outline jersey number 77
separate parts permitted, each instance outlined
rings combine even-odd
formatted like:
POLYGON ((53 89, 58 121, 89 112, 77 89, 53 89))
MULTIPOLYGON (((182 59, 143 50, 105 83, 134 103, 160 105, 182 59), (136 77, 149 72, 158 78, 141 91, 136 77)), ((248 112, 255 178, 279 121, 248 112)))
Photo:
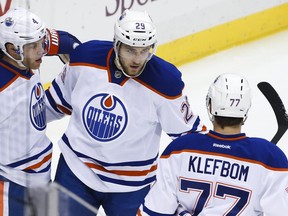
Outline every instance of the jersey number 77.
POLYGON ((180 178, 181 191, 186 192, 193 192, 198 193, 197 199, 195 204, 193 208, 194 210, 193 215, 198 215, 207 204, 208 204, 212 194, 214 198, 222 199, 226 199, 228 197, 236 200, 230 208, 226 209, 223 215, 228 216, 235 216, 239 215, 245 208, 248 205, 252 191, 239 187, 218 182, 216 184, 214 188, 213 182, 197 180, 198 179, 188 179, 180 178))

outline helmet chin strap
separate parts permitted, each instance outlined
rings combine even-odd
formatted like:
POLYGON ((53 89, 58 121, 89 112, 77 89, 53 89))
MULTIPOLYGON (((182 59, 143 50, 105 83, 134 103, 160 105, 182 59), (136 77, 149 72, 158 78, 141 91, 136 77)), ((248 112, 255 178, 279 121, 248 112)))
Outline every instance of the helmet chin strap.
POLYGON ((123 70, 125 69, 123 69, 118 56, 117 51, 116 54, 115 61, 114 61, 117 68, 121 70, 122 73, 126 76, 130 78, 131 78, 133 77, 129 75, 123 70))
POLYGON ((208 115, 211 122, 214 122, 215 120, 214 114, 213 116, 210 111, 207 109, 208 115))
POLYGON ((116 54, 115 63, 117 68, 121 70, 124 75, 130 78, 135 78, 137 77, 143 72, 147 62, 149 61, 147 59, 144 64, 141 69, 138 74, 134 75, 133 76, 126 73, 123 68, 121 64, 117 53, 116 54))
POLYGON ((24 58, 23 54, 20 53, 19 56, 20 54, 21 59, 19 60, 16 59, 10 55, 7 51, 3 49, 2 51, 11 59, 15 61, 20 67, 24 67, 26 70, 27 68, 23 63, 24 58))
MULTIPOLYGON (((211 99, 209 99, 209 103, 207 102, 206 108, 209 118, 210 121, 213 122, 214 122, 215 118, 213 114, 212 116, 211 109, 211 99)), ((208 96, 206 99, 207 101, 208 96)))

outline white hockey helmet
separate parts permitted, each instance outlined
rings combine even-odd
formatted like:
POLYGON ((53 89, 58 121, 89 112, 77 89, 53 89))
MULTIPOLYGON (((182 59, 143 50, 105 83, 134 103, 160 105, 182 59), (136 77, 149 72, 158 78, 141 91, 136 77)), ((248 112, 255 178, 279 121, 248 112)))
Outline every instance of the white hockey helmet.
POLYGON ((150 17, 146 11, 134 11, 126 9, 122 14, 115 24, 114 29, 114 48, 116 56, 116 63, 118 68, 128 77, 136 77, 140 75, 143 71, 147 62, 152 58, 156 51, 156 42, 157 44, 156 35, 156 28, 150 17), (119 57, 119 50, 121 43, 129 46, 136 47, 150 47, 149 54, 145 60, 145 62, 141 70, 137 75, 131 76, 124 71, 120 62, 119 57))
POLYGON ((243 76, 235 74, 230 74, 224 73, 216 78, 214 82, 210 85, 206 99, 206 105, 209 113, 213 116, 229 117, 238 118, 242 118, 246 119, 249 110, 251 106, 251 90, 248 81, 243 76))
POLYGON ((16 61, 22 66, 22 62, 24 58, 23 53, 23 45, 31 43, 38 41, 46 35, 46 28, 44 24, 39 17, 27 10, 23 8, 12 8, 7 11, 4 15, 0 17, 0 48, 5 54, 11 58, 16 61), (5 44, 10 43, 14 45, 17 53, 21 56, 21 60, 17 60, 10 56, 7 51, 5 44))

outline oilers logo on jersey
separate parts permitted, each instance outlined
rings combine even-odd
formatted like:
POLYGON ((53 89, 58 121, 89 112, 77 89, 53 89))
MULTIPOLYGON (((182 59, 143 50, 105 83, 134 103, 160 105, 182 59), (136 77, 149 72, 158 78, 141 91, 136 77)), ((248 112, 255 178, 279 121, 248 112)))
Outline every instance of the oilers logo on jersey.
POLYGON ((30 106, 30 118, 33 125, 37 130, 44 130, 46 127, 46 112, 44 90, 41 84, 42 83, 37 83, 32 89, 31 95, 30 106))
POLYGON ((128 117, 126 109, 123 103, 119 98, 114 95, 110 95, 106 93, 101 93, 96 95, 89 99, 84 108, 82 114, 83 121, 86 129, 91 137, 99 141, 104 142, 110 141, 115 139, 121 135, 124 131, 127 125, 128 117))

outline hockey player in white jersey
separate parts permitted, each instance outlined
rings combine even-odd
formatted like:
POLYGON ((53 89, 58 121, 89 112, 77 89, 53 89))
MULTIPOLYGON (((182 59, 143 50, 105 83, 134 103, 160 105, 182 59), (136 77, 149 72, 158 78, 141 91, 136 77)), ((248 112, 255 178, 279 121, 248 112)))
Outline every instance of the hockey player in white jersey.
MULTIPOLYGON (((67 129, 59 142, 59 146, 62 152, 56 173, 55 181, 66 187, 91 204, 98 208, 102 205, 107 215, 135 216, 142 201, 156 178, 157 162, 160 144, 160 138, 162 129, 173 138, 179 137, 184 133, 198 132, 205 129, 198 116, 192 113, 186 96, 183 91, 184 86, 180 71, 173 65, 154 55, 156 47, 156 28, 147 12, 126 10, 115 23, 114 42, 93 40, 78 46, 71 55, 70 63, 65 67, 63 71, 52 83, 51 87, 46 91, 51 107, 59 117, 65 114, 71 114, 70 121, 67 129)), ((73 209, 68 215, 90 215, 73 209)))
POLYGON ((196 215, 207 216, 213 215, 254 216, 258 215, 275 216, 286 216, 288 211, 288 163, 285 154, 274 144, 264 139, 248 137, 241 130, 251 104, 251 94, 249 84, 244 77, 234 74, 221 74, 210 86, 206 100, 208 112, 214 128, 206 134, 196 134, 186 135, 175 140, 167 146, 160 158, 157 181, 146 197, 144 203, 140 208, 138 216, 177 215, 196 215), (186 209, 180 212, 176 211, 179 205, 181 210, 186 209))
POLYGON ((48 30, 38 16, 23 8, 12 8, 0 17, 0 103, 1 103, 0 116, 0 215, 7 216, 20 216, 24 214, 25 195, 27 187, 36 187, 48 183, 51 179, 50 172, 52 152, 52 144, 45 134, 46 125, 45 96, 44 90, 40 82, 39 68, 44 54, 54 55, 59 54, 69 54, 75 45, 75 43, 80 43, 75 37, 66 32, 52 30, 48 30))

